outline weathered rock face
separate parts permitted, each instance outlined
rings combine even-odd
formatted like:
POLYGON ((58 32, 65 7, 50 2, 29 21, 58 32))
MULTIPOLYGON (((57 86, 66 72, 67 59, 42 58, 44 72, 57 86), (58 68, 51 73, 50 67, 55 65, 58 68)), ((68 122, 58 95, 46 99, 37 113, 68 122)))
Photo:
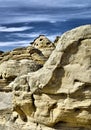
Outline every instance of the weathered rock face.
POLYGON ((0 64, 5 61, 11 60, 15 60, 20 61, 18 60, 26 59, 35 61, 39 64, 44 64, 45 60, 45 58, 41 51, 32 46, 29 46, 25 48, 18 48, 13 50, 13 51, 2 53, 2 55, 0 55, 0 64))
POLYGON ((14 96, 13 99, 13 110, 17 112, 18 116, 16 120, 15 119, 15 124, 23 124, 22 130, 35 130, 33 129, 40 130, 49 130, 47 129, 54 130, 91 130, 91 25, 86 25, 88 26, 83 26, 72 30, 65 33, 59 38, 56 48, 52 53, 51 55, 43 67, 39 70, 35 72, 25 75, 19 77, 15 79, 15 81, 10 84, 10 87, 12 87, 14 96), (33 125, 31 127, 31 123, 32 121, 33 125), (43 125, 47 127, 43 127, 43 126, 43 125), (22 123, 19 122, 22 121, 22 123))
POLYGON ((42 67, 43 67, 43 66, 45 62, 48 58, 48 57, 45 57, 42 52, 41 49, 39 51, 39 47, 40 49, 41 47, 45 49, 47 48, 47 51, 49 51, 50 53, 47 52, 47 54, 49 56, 51 53, 53 49, 53 45, 52 44, 48 39, 43 36, 40 36, 40 37, 36 39, 34 43, 35 45, 27 46, 29 47, 17 48, 12 51, 8 52, 3 53, 5 52, 0 51, 0 92, 1 90, 4 91, 2 90, 9 91, 10 91, 10 87, 5 87, 8 86, 11 81, 12 81, 18 76, 26 74, 29 72, 33 72, 36 71, 42 67), (41 46, 41 42, 39 42, 42 38, 42 44, 41 46), (50 43, 50 47, 48 44, 45 44, 49 42, 50 43), (36 47, 37 45, 38 43, 38 47, 36 47), (36 44, 35 43, 36 41, 36 44))
POLYGON ((56 36, 56 39, 54 41, 55 46, 57 46, 58 42, 58 41, 60 38, 60 36, 56 36))
POLYGON ((7 89, 8 84, 12 81, 18 76, 25 74, 28 74, 26 73, 36 71, 42 67, 46 60, 46 59, 40 50, 37 49, 32 46, 30 46, 26 48, 19 48, 12 50, 14 51, 2 53, 0 63, 0 91, 1 89, 1 88, 5 90, 6 89, 7 89))
MULTIPOLYGON (((4 52, 0 51, 0 130, 6 130, 10 129, 15 130, 21 129, 22 128, 16 125, 11 123, 18 117, 17 113, 13 114, 13 119, 11 118, 12 110, 12 100, 13 96, 12 91, 12 87, 9 86, 9 85, 15 78, 20 76, 23 75, 30 73, 28 72, 32 72, 36 71, 42 67, 47 59, 40 50, 31 45, 31 46, 21 48, 17 48, 12 51, 8 52, 4 52), (11 121, 9 125, 9 123, 10 119, 11 121), (8 125, 5 125, 6 124, 8 125)), ((50 47, 51 53, 52 51, 50 47)), ((29 91, 28 89, 27 91, 29 91)), ((35 125, 36 127, 36 124, 35 125)))
POLYGON ((45 55, 44 56, 48 58, 53 50, 55 49, 55 45, 46 37, 43 35, 41 35, 37 38, 36 38, 32 44, 33 46, 41 51, 43 51, 41 52, 45 55))

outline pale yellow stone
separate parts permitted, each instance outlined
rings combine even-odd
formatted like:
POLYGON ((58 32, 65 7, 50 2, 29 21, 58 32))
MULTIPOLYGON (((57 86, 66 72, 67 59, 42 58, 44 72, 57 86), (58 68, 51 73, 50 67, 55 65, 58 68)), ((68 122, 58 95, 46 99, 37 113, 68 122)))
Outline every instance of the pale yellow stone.
POLYGON ((82 26, 74 29, 63 34, 58 40, 58 42, 55 50, 54 50, 45 64, 42 68, 35 72, 29 73, 25 75, 17 77, 10 85, 13 89, 13 109, 18 113, 19 117, 15 122, 16 124, 16 121, 18 125, 18 120, 20 120, 24 123, 22 129, 27 130, 49 130, 83 130, 91 130, 91 25, 85 25, 87 26, 82 26), (33 127, 30 123, 34 123, 33 127))

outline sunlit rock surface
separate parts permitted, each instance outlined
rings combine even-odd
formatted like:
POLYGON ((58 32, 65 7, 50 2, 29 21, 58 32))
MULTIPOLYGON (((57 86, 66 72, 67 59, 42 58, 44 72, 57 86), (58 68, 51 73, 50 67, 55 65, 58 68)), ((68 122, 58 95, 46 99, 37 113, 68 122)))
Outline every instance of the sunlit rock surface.
MULTIPOLYGON (((12 99, 13 95, 12 91, 12 87, 9 86, 9 85, 15 78, 20 76, 23 75, 28 74, 28 73, 36 71, 42 67, 44 67, 43 66, 47 59, 40 50, 36 48, 31 45, 31 46, 19 48, 17 48, 11 51, 7 52, 0 51, 0 125, 0 130, 9 129, 14 129, 10 124, 9 127, 9 128, 5 126, 6 122, 10 121, 11 120, 12 110, 13 112, 12 105, 12 99)), ((15 130, 18 129, 15 125, 15 130)), ((16 117, 15 118, 16 120, 16 117)))
POLYGON ((10 117, 6 123, 6 126, 4 123, 1 125, 1 129, 10 129, 10 127, 14 130, 19 130, 17 129, 26 130, 91 130, 91 25, 85 25, 87 26, 82 26, 74 29, 65 33, 59 38, 58 39, 56 44, 56 48, 52 53, 49 58, 45 63, 42 68, 37 71, 29 73, 29 72, 22 75, 19 75, 14 81, 9 83, 8 88, 12 88, 13 89, 12 96, 13 94, 12 103, 12 113, 10 117))
POLYGON ((46 36, 42 35, 41 35, 35 39, 33 43, 32 41, 32 44, 33 46, 41 51, 43 51, 41 52, 45 55, 44 56, 48 58, 53 50, 54 50, 55 46, 54 43, 51 42, 46 36))

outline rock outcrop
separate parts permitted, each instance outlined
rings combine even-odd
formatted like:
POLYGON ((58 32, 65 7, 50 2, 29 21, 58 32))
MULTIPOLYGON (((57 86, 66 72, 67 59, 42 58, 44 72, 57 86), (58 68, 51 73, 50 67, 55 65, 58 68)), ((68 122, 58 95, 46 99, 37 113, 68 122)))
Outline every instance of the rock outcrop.
MULTIPOLYGON (((40 36, 34 40, 33 44, 30 46, 21 48, 17 48, 12 51, 3 53, 5 52, 0 51, 0 79, 2 83, 6 83, 7 81, 5 80, 8 80, 8 84, 9 83, 15 79, 16 77, 21 75, 26 74, 29 72, 33 72, 36 71, 42 67, 43 67, 43 66, 45 62, 48 58, 51 53, 55 47, 51 41, 47 38, 46 37, 41 35, 42 36, 40 36), (44 53, 45 51, 46 55, 44 55, 44 53)), ((6 84, 5 86, 7 86, 6 84)))
POLYGON ((1 129, 8 129, 12 128, 14 130, 19 130, 17 129, 24 130, 91 130, 91 25, 86 25, 74 29, 65 33, 57 40, 57 44, 56 48, 52 53, 49 58, 45 63, 42 68, 37 71, 29 73, 26 72, 26 73, 22 75, 18 75, 18 77, 12 82, 7 86, 13 89, 13 94, 12 92, 13 98, 13 102, 12 106, 13 108, 13 112, 10 118, 6 124, 7 125, 1 125, 1 129))
MULTIPOLYGON (((11 85, 13 89, 14 93, 13 106, 14 111, 18 113, 21 120, 29 124, 29 122, 36 122, 37 124, 41 124, 56 130, 61 129, 65 130, 66 128, 67 130, 74 129, 91 129, 91 25, 87 25, 89 26, 83 26, 72 30, 67 32, 61 36, 61 37, 58 41, 56 48, 52 53, 48 60, 47 61, 44 65, 44 67, 37 71, 17 78, 11 85)), ((18 119, 17 118, 16 123, 18 119)))
POLYGON ((13 51, 2 53, 2 55, 0 57, 1 61, 0 59, 0 90, 1 88, 1 86, 5 86, 6 87, 2 87, 2 89, 6 88, 7 85, 12 81, 18 76, 25 74, 28 74, 26 73, 36 71, 40 68, 44 66, 43 65, 47 59, 45 57, 40 50, 37 49, 32 46, 28 46, 30 47, 22 48, 18 48, 13 50, 13 51))
POLYGON ((51 42, 48 38, 43 35, 41 35, 35 39, 33 43, 32 41, 32 44, 33 46, 41 51, 42 51, 43 55, 48 58, 53 50, 55 49, 55 47, 54 43, 51 42))
MULTIPOLYGON (((10 119, 12 112, 12 99, 13 95, 12 93, 12 89, 9 85, 16 77, 27 74, 30 72, 32 72, 36 71, 42 67, 47 59, 40 50, 31 45, 31 46, 21 48, 17 48, 9 52, 6 52, 0 51, 0 124, 3 124, 1 125, 0 126, 0 130, 3 129, 8 129, 8 128, 4 126, 6 122, 10 119)), ((16 126, 15 129, 16 130, 16 126)), ((9 129, 11 129, 10 127, 9 129)))

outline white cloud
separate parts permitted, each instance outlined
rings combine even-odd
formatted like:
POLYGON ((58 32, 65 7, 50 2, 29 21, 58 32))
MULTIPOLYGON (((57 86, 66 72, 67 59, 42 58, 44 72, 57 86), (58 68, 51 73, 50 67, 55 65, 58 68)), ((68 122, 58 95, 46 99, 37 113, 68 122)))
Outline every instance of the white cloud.
POLYGON ((56 38, 57 36, 61 36, 61 33, 55 33, 57 34, 46 35, 48 39, 52 41, 53 42, 56 38))
POLYGON ((9 47, 7 46, 13 46, 11 47, 16 46, 14 47, 19 46, 25 46, 30 45, 28 44, 32 41, 28 40, 23 40, 25 41, 13 41, 15 42, 11 41, 9 42, 10 41, 6 42, 0 42, 0 47, 5 47, 3 46, 7 47, 5 46, 9 47))
MULTIPOLYGON (((77 18, 91 18, 91 11, 87 10, 84 10, 84 8, 81 9, 80 5, 78 10, 78 8, 72 10, 70 6, 70 8, 66 10, 67 9, 63 10, 61 8, 59 12, 58 10, 58 12, 53 14, 52 12, 50 13, 46 13, 45 10, 43 14, 40 12, 39 14, 33 13, 29 14, 28 15, 26 11, 26 15, 21 15, 23 14, 19 15, 21 16, 13 14, 10 16, 6 15, 1 17, 0 21, 1 25, 3 22, 4 24, 13 23, 28 22, 42 22, 44 21, 49 22, 53 24, 57 22, 57 21, 62 22, 64 22, 70 19, 77 18), (68 10, 70 11, 67 11, 68 10)), ((11 29, 7 28, 0 28, 0 30, 2 29, 4 33, 5 31, 10 32, 14 30, 17 31, 22 31, 28 29, 29 27, 25 27, 21 28, 23 27, 18 27, 18 29, 16 28, 9 28, 11 29)), ((34 27, 30 27, 30 30, 32 28, 34 27)))
POLYGON ((49 19, 51 18, 48 18, 51 16, 46 15, 42 14, 44 15, 40 14, 40 15, 33 14, 29 15, 31 14, 25 16, 24 14, 24 17, 21 13, 21 16, 14 16, 14 15, 9 17, 5 15, 6 16, 1 18, 3 19, 0 19, 0 23, 2 24, 2 23, 6 24, 7 23, 13 23, 26 22, 35 22, 48 21, 53 21, 49 19), (11 20, 10 21, 10 19, 11 19, 11 20))
POLYGON ((0 32, 19 32, 31 29, 34 27, 8 27, 10 28, 1 26, 0 28, 0 32))
MULTIPOLYGON (((35 9, 36 8, 27 7, 23 9, 24 8, 20 8, 24 6, 22 5, 20 6, 17 8, 18 7, 12 8, 8 7, 8 10, 7 8, 2 12, 0 14, 1 19, 0 20, 1 25, 2 23, 6 24, 11 23, 28 22, 36 22, 45 21, 49 22, 54 23, 57 21, 67 21, 68 19, 79 18, 84 18, 82 17, 87 18, 85 17, 91 18, 91 10, 86 7, 89 7, 91 3, 91 1, 86 2, 79 0, 74 1, 72 0, 66 0, 60 1, 62 0, 57 0, 52 2, 52 0, 48 0, 44 1, 43 0, 37 1, 39 0, 33 0, 31 3, 31 0, 30 0, 27 2, 25 1, 27 0, 22 0, 22 3, 22 4, 26 3, 30 6, 35 7, 37 8, 35 9), (48 8, 44 6, 43 7, 43 4, 51 7, 48 8), (35 6, 39 4, 40 4, 40 6, 35 6), (34 2, 35 4, 32 6, 32 5, 34 2), (52 6, 56 8, 51 8, 52 6), (59 9, 58 7, 59 5, 59 9), (48 10, 49 8, 49 12, 48 10), (43 8, 44 7, 44 10, 43 8)), ((18 0, 14 0, 14 2, 18 4, 18 0)), ((20 2, 21 4, 21 1, 19 1, 20 2)), ((25 6, 26 4, 24 5, 25 6)))
POLYGON ((33 39, 32 42, 34 39, 35 38, 36 38, 40 35, 44 35, 52 41, 54 41, 56 37, 56 36, 60 36, 61 34, 62 33, 50 34, 49 34, 41 32, 36 32, 28 34, 22 33, 24 34, 20 33, 11 34, 11 36, 15 36, 23 38, 29 38, 33 39))
POLYGON ((23 38, 35 38, 44 33, 42 32, 35 32, 31 33, 14 33, 9 36, 15 36, 23 38))

